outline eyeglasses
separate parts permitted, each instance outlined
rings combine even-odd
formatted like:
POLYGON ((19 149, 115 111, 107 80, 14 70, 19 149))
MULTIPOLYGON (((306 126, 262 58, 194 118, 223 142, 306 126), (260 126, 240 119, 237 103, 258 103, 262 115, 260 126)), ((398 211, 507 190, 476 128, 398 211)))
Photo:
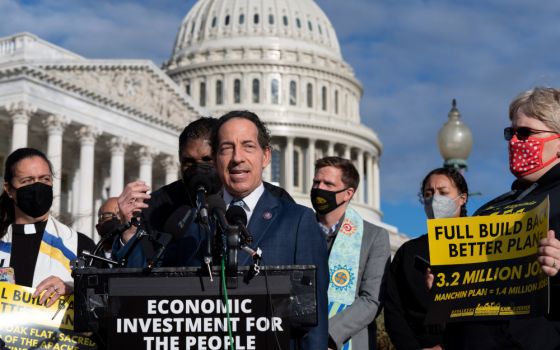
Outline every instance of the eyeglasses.
POLYGON ((516 127, 518 128, 511 127, 508 127, 504 128, 504 140, 509 141, 514 137, 512 136, 517 135, 518 139, 521 140, 525 140, 530 136, 534 134, 545 133, 555 133, 554 131, 546 130, 538 130, 527 127, 516 127))
POLYGON ((103 222, 108 221, 114 218, 118 218, 118 216, 116 213, 110 212, 103 212, 98 215, 98 222, 103 222))

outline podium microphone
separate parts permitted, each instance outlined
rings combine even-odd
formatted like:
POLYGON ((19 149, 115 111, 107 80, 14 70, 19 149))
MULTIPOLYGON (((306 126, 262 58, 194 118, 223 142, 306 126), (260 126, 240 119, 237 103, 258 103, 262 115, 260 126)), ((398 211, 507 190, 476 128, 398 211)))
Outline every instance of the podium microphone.
POLYGON ((115 236, 122 234, 125 231, 130 228, 131 224, 130 223, 126 223, 120 225, 114 229, 106 235, 104 235, 94 248, 93 252, 88 254, 84 251, 84 255, 90 259, 86 265, 90 267, 93 266, 94 260, 98 260, 116 264, 117 262, 98 256, 99 253, 103 247, 104 243, 115 238, 115 236))
POLYGON ((208 177, 203 174, 197 173, 188 180, 188 187, 195 190, 196 196, 196 205, 198 214, 200 219, 203 224, 209 224, 208 206, 206 200, 206 195, 211 193, 213 189, 212 182, 208 177))
POLYGON ((252 243, 253 239, 252 235, 249 232, 246 228, 247 222, 247 215, 245 211, 242 207, 235 205, 230 205, 226 213, 226 218, 229 223, 233 225, 237 225, 242 233, 242 241, 248 244, 252 243))
POLYGON ((249 273, 249 278, 258 275, 260 271, 259 263, 262 258, 262 250, 258 246, 256 250, 251 249, 248 245, 253 241, 252 236, 246 227, 247 221, 247 215, 244 209, 240 206, 230 205, 226 213, 226 218, 229 223, 238 227, 241 234, 239 245, 239 249, 245 251, 253 260, 249 273))

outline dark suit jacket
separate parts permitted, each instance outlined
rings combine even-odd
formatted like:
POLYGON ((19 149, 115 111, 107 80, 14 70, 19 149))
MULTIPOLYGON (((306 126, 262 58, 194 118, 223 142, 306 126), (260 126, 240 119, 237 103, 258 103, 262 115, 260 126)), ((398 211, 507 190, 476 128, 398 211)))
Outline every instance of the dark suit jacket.
MULTIPOLYGON (((145 202, 150 206, 142 211, 142 219, 146 229, 153 235, 157 236, 159 231, 172 234, 174 238, 182 235, 182 230, 177 227, 177 222, 182 219, 189 210, 194 205, 186 188, 182 180, 177 180, 153 192, 150 199, 145 202)), ((155 247, 152 240, 145 238, 136 243, 136 237, 133 237, 125 246, 121 246, 119 237, 117 237, 113 245, 113 253, 115 258, 119 260, 130 250, 132 250, 127 262, 127 267, 145 267, 147 258, 153 257, 154 252, 160 247, 156 243, 155 247)), ((264 181, 265 188, 276 197, 295 203, 293 199, 284 189, 264 181)), ((175 250, 180 248, 179 245, 174 243, 169 246, 165 252, 166 261, 163 263, 167 266, 178 266, 183 264, 175 265, 177 258, 175 250)), ((188 246, 187 250, 198 247, 192 247, 188 246)), ((190 213, 194 216, 197 213, 190 213)))
MULTIPOLYGON (((327 349, 328 336, 327 305, 328 271, 326 242, 317 224, 314 213, 310 209, 277 197, 265 189, 264 193, 259 200, 248 224, 248 229, 253 237, 252 247, 259 247, 263 250, 262 265, 273 265, 311 264, 317 266, 317 283, 318 325, 312 329, 301 339, 292 339, 292 348, 298 341, 302 349, 327 349)), ((187 233, 181 238, 177 250, 181 255, 177 263, 184 266, 201 266, 206 244, 206 235, 199 229, 198 225, 193 224, 187 233)), ((241 250, 238 257, 239 265, 250 265, 252 261, 251 257, 241 250)))

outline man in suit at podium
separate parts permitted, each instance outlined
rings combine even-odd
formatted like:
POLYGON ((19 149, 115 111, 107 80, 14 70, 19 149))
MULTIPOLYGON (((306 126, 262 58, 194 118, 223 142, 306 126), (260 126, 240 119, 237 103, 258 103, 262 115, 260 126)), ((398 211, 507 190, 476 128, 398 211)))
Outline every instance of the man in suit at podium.
MULTIPOLYGON (((189 176, 193 175, 193 168, 203 166, 214 167, 211 145, 212 130, 217 126, 218 119, 210 117, 202 117, 186 125, 179 137, 179 144, 178 153, 182 178, 164 186, 148 195, 150 188, 145 182, 139 180, 133 181, 126 185, 118 199, 120 217, 124 219, 123 221, 130 222, 134 212, 139 214, 149 230, 171 233, 175 236, 180 236, 183 232, 178 226, 179 217, 183 218, 191 208, 196 207, 193 189, 188 188, 189 176)), ((134 249, 128 259, 127 267, 145 267, 147 259, 152 257, 156 248, 145 237, 134 249)), ((121 258, 132 246, 132 239, 137 231, 133 228, 121 235, 113 247, 117 260, 121 258)), ((284 189, 265 182, 263 186, 274 195, 293 202, 292 198, 284 189)))
MULTIPOLYGON (((317 225, 313 211, 305 207, 275 196, 264 187, 262 178, 263 170, 270 164, 271 158, 270 135, 265 126, 254 113, 246 111, 232 111, 221 117, 212 135, 212 150, 218 175, 223 185, 223 197, 226 205, 239 205, 246 211, 248 222, 247 227, 253 238, 252 249, 259 247, 262 251, 262 265, 274 265, 311 264, 317 266, 317 297, 318 325, 301 338, 291 340, 291 347, 311 350, 327 348, 327 283, 328 279, 326 243, 317 225)), ((183 258, 183 263, 188 266, 201 264, 199 251, 193 251, 194 246, 204 247, 205 236, 193 229, 184 241, 189 243, 185 248, 191 247, 191 254, 187 253, 183 258)), ((253 259, 246 253, 240 250, 238 258, 239 265, 250 265, 253 259)))
POLYGON ((381 282, 390 257, 389 235, 387 231, 364 220, 349 204, 359 185, 359 173, 350 160, 338 157, 326 157, 316 161, 311 198, 312 204, 317 213, 317 217, 329 250, 329 262, 330 278, 328 291, 329 311, 329 349, 374 349, 376 345, 376 325, 374 320, 380 309, 381 282))

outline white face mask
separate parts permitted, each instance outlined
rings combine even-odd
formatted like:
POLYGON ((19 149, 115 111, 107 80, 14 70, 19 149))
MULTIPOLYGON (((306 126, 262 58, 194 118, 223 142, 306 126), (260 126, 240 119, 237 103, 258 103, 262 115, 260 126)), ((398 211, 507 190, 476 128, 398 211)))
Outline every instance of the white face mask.
POLYGON ((440 218, 449 218, 454 217, 457 209, 457 205, 454 200, 459 197, 459 196, 454 199, 444 196, 438 194, 434 194, 429 200, 425 201, 424 205, 425 213, 429 219, 440 218))

